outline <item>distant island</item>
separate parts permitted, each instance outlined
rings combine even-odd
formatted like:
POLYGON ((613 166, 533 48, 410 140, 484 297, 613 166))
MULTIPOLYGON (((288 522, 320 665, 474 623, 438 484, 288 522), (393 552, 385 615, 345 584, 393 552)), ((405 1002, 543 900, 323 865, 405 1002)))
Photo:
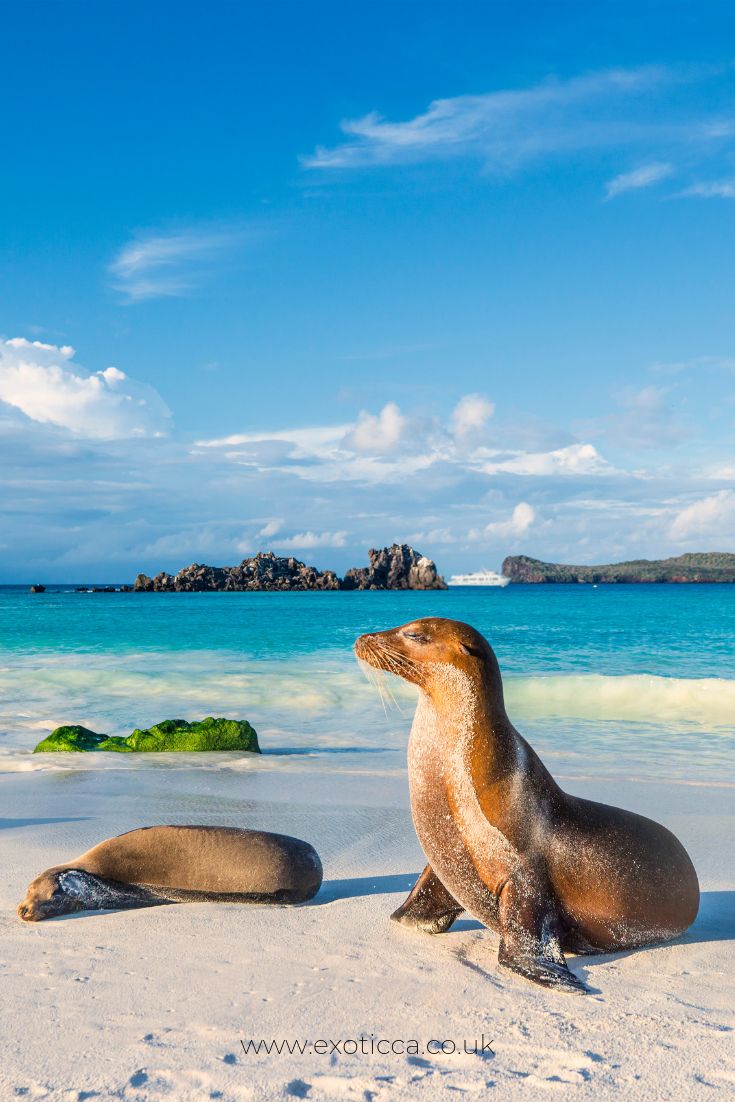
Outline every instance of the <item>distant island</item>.
POLYGON ((614 564, 582 566, 548 563, 524 555, 507 557, 502 564, 502 573, 514 583, 536 584, 553 583, 581 583, 604 584, 627 583, 735 583, 735 554, 720 552, 707 553, 691 553, 661 560, 634 560, 614 564))
POLYGON ((163 572, 152 578, 144 574, 138 574, 133 587, 136 592, 268 591, 399 590, 442 590, 447 588, 445 581, 438 573, 435 563, 406 544, 394 544, 390 547, 368 552, 369 563, 367 567, 351 568, 342 579, 332 571, 321 571, 292 557, 278 557, 272 552, 261 552, 235 566, 216 567, 195 563, 173 575, 163 572))

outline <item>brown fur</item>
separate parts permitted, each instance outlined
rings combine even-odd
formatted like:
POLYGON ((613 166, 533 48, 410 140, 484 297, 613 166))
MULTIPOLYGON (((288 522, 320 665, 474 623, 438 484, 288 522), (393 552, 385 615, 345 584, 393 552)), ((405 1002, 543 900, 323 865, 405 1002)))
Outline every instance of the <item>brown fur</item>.
POLYGON ((356 645, 357 655, 375 667, 392 672, 419 686, 421 698, 409 745, 409 772, 412 812, 419 839, 430 862, 407 901, 391 917, 421 929, 445 930, 464 909, 501 933, 499 963, 538 983, 565 990, 585 990, 565 965, 563 949, 579 952, 620 950, 666 940, 682 933, 696 918, 700 894, 695 870, 683 846, 666 828, 638 814, 572 796, 562 791, 505 714, 500 669, 491 646, 467 623, 428 617, 388 631, 361 636, 356 645))
POLYGON ((237 828, 197 826, 160 826, 138 829, 104 841, 76 859, 45 871, 32 882, 17 912, 25 921, 37 921, 60 914, 97 907, 129 907, 198 899, 270 902, 302 902, 314 896, 322 883, 322 867, 315 850, 308 843, 287 836, 237 828))

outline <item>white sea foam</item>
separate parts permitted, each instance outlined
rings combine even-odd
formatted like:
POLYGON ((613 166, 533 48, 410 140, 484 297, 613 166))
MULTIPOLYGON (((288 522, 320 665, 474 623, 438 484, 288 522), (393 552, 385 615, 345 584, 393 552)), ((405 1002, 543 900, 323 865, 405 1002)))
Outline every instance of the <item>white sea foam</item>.
POLYGON ((645 675, 610 676, 588 674, 506 679, 506 704, 510 714, 521 719, 562 717, 624 721, 694 724, 709 728, 722 727, 730 731, 735 730, 735 680, 711 678, 684 679, 645 675))
MULTIPOLYGON (((8 736, 11 717, 27 729, 42 730, 51 722, 84 722, 80 715, 119 716, 118 725, 126 731, 132 722, 144 726, 168 716, 250 710, 290 720, 288 726, 329 714, 339 725, 341 715, 381 706, 374 689, 351 661, 305 656, 286 661, 259 660, 240 661, 217 652, 145 653, 116 657, 113 665, 108 656, 41 656, 0 670, 0 735, 8 736)), ((505 678, 506 705, 513 718, 569 717, 651 721, 659 719, 707 725, 732 725, 735 721, 735 680, 714 678, 688 679, 647 675, 553 674, 546 676, 510 676, 505 678)), ((416 689, 387 674, 393 694, 410 717, 416 689)))
MULTIPOLYGON (((110 735, 128 734, 134 726, 148 726, 165 718, 195 719, 210 714, 249 719, 258 730, 264 750, 273 751, 268 768, 311 769, 310 756, 330 754, 334 770, 391 771, 404 767, 406 741, 417 691, 404 681, 384 675, 401 710, 392 707, 391 694, 386 694, 387 715, 375 690, 352 660, 337 656, 304 655, 286 660, 243 660, 232 654, 201 652, 125 653, 112 660, 106 655, 29 655, 0 669, 0 772, 76 768, 129 769, 128 756, 110 755, 76 756, 33 758, 28 751, 57 725, 76 722, 110 735)), ((707 737, 712 754, 722 755, 735 726, 735 680, 668 678, 644 675, 613 676, 579 674, 505 678, 506 703, 512 721, 550 753, 562 748, 566 756, 580 755, 603 738, 607 753, 624 744, 627 757, 639 742, 643 753, 665 740, 670 760, 678 736, 682 755, 690 737, 707 737), (635 725, 646 725, 645 739, 640 737, 635 725)), ((231 763, 221 756, 218 768, 252 768, 231 763)), ((202 758, 198 767, 211 768, 202 758)))

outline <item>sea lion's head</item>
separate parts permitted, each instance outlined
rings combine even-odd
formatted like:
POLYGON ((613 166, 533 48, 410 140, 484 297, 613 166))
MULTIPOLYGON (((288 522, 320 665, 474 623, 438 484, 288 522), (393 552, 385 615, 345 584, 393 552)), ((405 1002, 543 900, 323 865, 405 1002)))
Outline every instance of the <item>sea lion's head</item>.
POLYGON ((497 671, 497 664, 491 647, 480 633, 466 623, 438 617, 426 617, 386 631, 363 634, 357 640, 354 648, 358 657, 374 668, 393 673, 427 690, 439 672, 449 666, 467 675, 479 677, 489 670, 497 671))
POLYGON ((26 921, 42 921, 48 918, 75 912, 84 909, 84 903, 74 891, 74 877, 69 875, 76 870, 52 868, 39 875, 29 886, 24 900, 18 905, 17 912, 20 918, 26 921))

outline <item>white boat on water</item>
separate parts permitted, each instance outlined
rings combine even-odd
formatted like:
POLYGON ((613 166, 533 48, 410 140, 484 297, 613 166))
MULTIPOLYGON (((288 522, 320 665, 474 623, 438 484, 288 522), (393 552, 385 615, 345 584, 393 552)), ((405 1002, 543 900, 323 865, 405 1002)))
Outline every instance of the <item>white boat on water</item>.
POLYGON ((483 586, 504 587, 509 584, 510 579, 489 569, 470 573, 453 575, 448 580, 448 586, 483 586))

